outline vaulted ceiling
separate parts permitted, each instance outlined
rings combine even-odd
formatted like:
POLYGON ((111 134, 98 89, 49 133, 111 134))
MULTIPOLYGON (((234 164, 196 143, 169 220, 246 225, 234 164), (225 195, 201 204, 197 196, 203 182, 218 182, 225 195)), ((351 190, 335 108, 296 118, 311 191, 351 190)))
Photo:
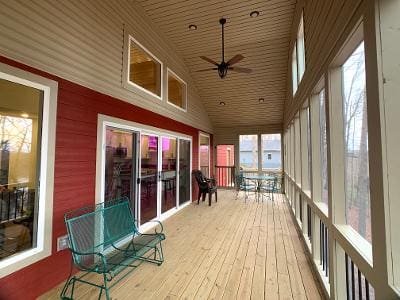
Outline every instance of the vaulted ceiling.
POLYGON ((296 0, 229 0, 225 1, 207 0, 136 0, 143 8, 149 17, 159 28, 162 34, 173 43, 189 68, 203 102, 212 122, 215 127, 251 126, 260 126, 283 123, 283 112, 287 86, 288 55, 292 23, 296 4, 296 0), (199 56, 206 56, 218 62, 221 62, 221 27, 218 20, 222 17, 227 18, 225 29, 225 62, 238 53, 246 57, 235 66, 254 69, 251 74, 245 74, 228 71, 227 77, 223 79, 218 78, 217 71, 201 72, 196 71, 214 66, 200 59, 199 56), (252 11, 260 11, 259 17, 254 18, 249 16, 252 11), (189 24, 195 24, 198 30, 189 30, 189 24), (264 103, 259 103, 259 98, 265 98, 264 103), (220 105, 221 101, 226 102, 225 106, 220 105))

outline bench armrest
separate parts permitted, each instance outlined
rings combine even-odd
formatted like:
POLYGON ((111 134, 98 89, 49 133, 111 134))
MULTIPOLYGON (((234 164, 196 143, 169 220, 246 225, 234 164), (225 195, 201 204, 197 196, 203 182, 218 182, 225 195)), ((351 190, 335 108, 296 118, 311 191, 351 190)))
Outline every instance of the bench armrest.
MULTIPOLYGON (((79 252, 69 248, 73 255, 80 256, 98 256, 100 259, 103 266, 103 270, 106 270, 107 266, 107 263, 106 258, 102 253, 96 252, 79 252)), ((73 261, 81 268, 85 270, 89 270, 91 268, 88 266, 86 266, 78 261, 73 261)), ((91 269, 91 271, 98 271, 98 267, 94 268, 96 269, 91 269)))
POLYGON ((155 221, 151 221, 149 222, 154 222, 159 224, 161 229, 161 230, 159 233, 157 230, 157 225, 155 228, 155 232, 156 234, 163 233, 163 226, 161 222, 157 220, 153 220, 155 221))

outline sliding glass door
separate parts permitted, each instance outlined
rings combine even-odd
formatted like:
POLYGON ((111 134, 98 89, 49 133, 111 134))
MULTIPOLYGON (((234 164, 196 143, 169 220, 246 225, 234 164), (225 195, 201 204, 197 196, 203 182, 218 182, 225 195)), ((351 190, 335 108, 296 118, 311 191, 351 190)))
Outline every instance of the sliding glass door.
POLYGON ((140 226, 153 220, 162 219, 170 215, 182 205, 191 200, 191 138, 176 135, 159 133, 155 130, 148 131, 137 127, 131 127, 125 124, 118 124, 111 121, 105 123, 102 132, 102 143, 103 168, 102 187, 99 199, 106 203, 112 200, 124 197, 129 199, 133 214, 140 226))
POLYGON ((140 173, 141 181, 140 204, 140 224, 143 224, 158 217, 158 187, 159 177, 158 154, 159 144, 158 146, 159 137, 154 135, 145 135, 141 134, 141 166, 140 173))

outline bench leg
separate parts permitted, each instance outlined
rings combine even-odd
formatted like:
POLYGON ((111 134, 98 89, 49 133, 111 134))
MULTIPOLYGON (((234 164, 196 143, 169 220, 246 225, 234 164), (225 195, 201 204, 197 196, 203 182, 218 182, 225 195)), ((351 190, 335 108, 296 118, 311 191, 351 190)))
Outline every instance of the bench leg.
MULTIPOLYGON (((107 278, 106 274, 103 274, 104 288, 106 296, 106 299, 109 300, 110 300, 109 292, 109 288, 107 286, 107 278)), ((100 300, 101 298, 102 293, 103 289, 102 287, 101 290, 99 294, 99 298, 98 299, 100 300)))
POLYGON ((70 274, 62 290, 60 297, 62 299, 73 299, 74 290, 75 284, 75 276, 72 276, 73 264, 72 260, 71 263, 70 274), (66 296, 67 291, 70 285, 72 285, 70 296, 66 296))

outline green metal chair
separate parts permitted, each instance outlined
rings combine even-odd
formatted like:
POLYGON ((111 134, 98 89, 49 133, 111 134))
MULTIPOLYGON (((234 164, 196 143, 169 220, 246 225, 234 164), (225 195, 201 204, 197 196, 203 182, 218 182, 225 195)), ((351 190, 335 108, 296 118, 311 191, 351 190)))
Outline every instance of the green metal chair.
POLYGON ((251 180, 245 179, 243 173, 239 173, 236 178, 237 184, 236 183, 237 189, 236 199, 237 199, 240 191, 244 191, 245 193, 245 202, 249 197, 250 192, 254 192, 255 197, 256 196, 257 190, 257 182, 251 180))
POLYGON ((160 265, 164 260, 161 242, 165 237, 162 224, 158 222, 162 231, 151 234, 143 234, 138 231, 130 207, 128 198, 121 198, 66 213, 64 217, 68 233, 69 247, 72 257, 71 273, 60 295, 61 299, 73 299, 74 290, 76 281, 100 288, 99 299, 105 291, 106 300, 110 299, 109 289, 117 283, 144 261, 160 265), (102 284, 97 284, 83 279, 89 273, 96 273, 102 276, 102 284), (133 268, 116 280, 110 283, 118 274, 128 267, 133 268), (85 273, 72 277, 73 266, 85 273), (66 293, 71 289, 68 297, 66 293))
POLYGON ((276 191, 278 177, 274 175, 272 180, 265 180, 261 181, 261 183, 259 187, 259 191, 262 195, 262 198, 266 197, 274 201, 274 194, 276 191))

